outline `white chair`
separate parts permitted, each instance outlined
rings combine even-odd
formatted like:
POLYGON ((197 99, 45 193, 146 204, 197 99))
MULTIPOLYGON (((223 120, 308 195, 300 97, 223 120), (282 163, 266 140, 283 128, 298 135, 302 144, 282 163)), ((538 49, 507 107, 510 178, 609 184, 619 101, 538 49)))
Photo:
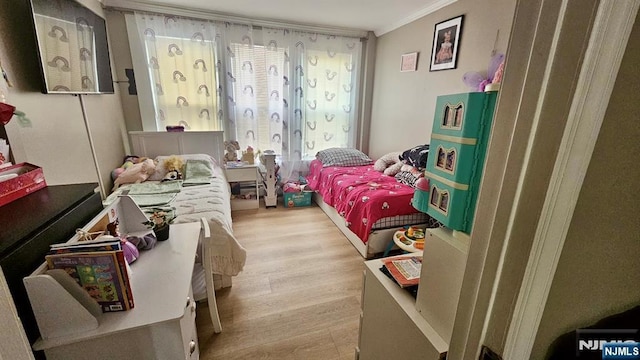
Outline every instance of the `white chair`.
POLYGON ((219 316, 215 294, 214 280, 213 279, 212 264, 211 247, 209 243, 212 241, 210 229, 208 223, 205 218, 201 218, 201 234, 202 258, 202 264, 204 271, 207 299, 210 315, 215 333, 219 333, 222 331, 222 327, 219 316))

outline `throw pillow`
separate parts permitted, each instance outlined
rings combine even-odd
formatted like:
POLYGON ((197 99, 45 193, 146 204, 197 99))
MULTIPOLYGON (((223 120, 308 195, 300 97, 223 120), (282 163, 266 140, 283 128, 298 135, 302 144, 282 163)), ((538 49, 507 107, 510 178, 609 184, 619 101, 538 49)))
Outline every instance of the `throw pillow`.
POLYGON ((371 165, 374 161, 359 150, 351 148, 332 148, 320 151, 316 154, 316 158, 322 162, 323 167, 334 166, 344 167, 347 166, 356 166, 371 165))
POLYGON ((419 145, 403 152, 400 157, 400 160, 404 161, 405 163, 413 166, 421 170, 426 168, 427 159, 429 151, 429 144, 419 145))

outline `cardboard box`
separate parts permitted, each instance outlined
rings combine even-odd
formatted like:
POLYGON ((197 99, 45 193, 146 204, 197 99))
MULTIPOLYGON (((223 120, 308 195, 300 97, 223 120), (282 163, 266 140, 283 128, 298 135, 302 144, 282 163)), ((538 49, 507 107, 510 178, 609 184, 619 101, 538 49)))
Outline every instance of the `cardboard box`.
POLYGON ((7 204, 15 200, 47 186, 42 169, 35 165, 27 163, 21 163, 15 165, 0 169, 0 206, 7 204), (2 181, 3 178, 7 180, 2 181))
POLYGON ((311 205, 312 191, 304 191, 300 192, 284 193, 284 208, 305 207, 311 205))

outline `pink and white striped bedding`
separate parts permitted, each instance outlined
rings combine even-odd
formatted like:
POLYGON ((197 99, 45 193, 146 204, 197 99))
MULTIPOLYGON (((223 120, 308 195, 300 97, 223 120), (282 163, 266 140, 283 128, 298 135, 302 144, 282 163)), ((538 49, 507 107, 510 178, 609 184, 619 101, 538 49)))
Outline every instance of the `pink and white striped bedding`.
POLYGON ((307 178, 309 187, 320 194, 325 202, 336 209, 345 220, 347 227, 361 239, 366 244, 370 233, 376 223, 385 223, 390 218, 397 220, 405 216, 409 219, 407 224, 427 223, 430 217, 416 210, 411 204, 414 191, 412 187, 397 182, 394 177, 388 176, 374 170, 373 165, 352 167, 324 167, 319 160, 313 160, 310 165, 310 172, 307 178))

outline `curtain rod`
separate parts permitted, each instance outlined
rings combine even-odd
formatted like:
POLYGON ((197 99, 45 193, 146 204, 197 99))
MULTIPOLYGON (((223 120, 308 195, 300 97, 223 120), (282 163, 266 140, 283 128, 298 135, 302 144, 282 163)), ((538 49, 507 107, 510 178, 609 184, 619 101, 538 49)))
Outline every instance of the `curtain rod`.
POLYGON ((110 0, 103 0, 103 7, 106 9, 127 12, 142 11, 151 12, 168 15, 173 15, 205 20, 220 21, 266 27, 283 28, 309 32, 319 33, 327 35, 337 35, 364 38, 368 38, 368 31, 348 28, 319 26, 310 25, 272 20, 267 20, 255 19, 233 15, 214 12, 209 10, 198 9, 183 7, 179 7, 168 5, 161 5, 138 1, 110 0))

